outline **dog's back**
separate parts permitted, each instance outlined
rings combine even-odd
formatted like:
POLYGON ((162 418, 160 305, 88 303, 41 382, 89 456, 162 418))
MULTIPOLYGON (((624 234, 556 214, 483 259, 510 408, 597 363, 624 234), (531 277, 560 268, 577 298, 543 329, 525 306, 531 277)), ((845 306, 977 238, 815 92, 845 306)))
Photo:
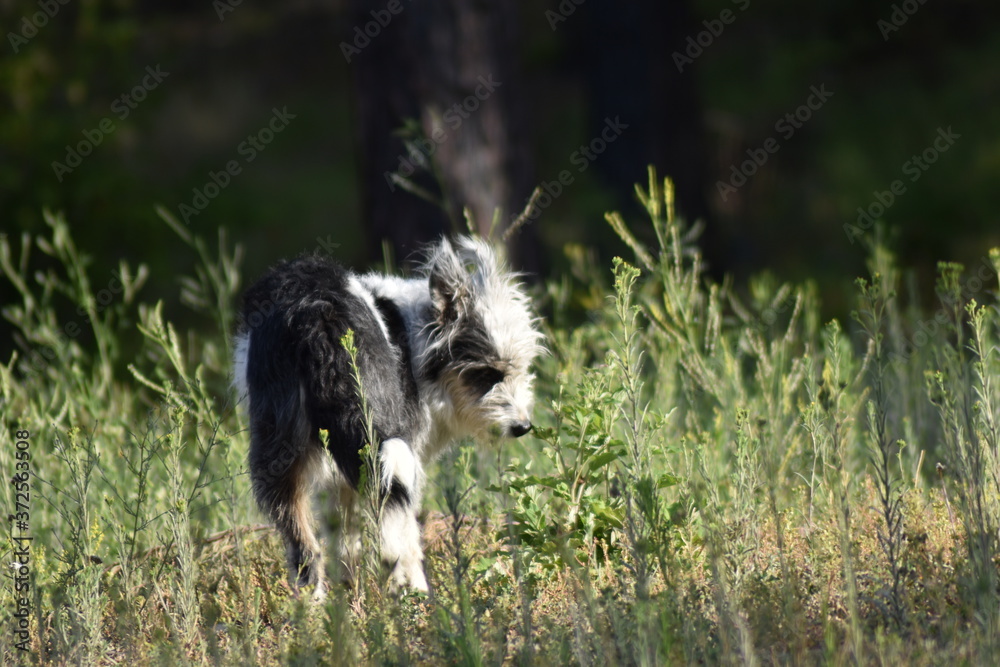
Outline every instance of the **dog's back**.
MULTIPOLYGON (((273 516, 292 544, 289 558, 300 570, 318 546, 307 529, 309 484, 323 458, 317 430, 324 429, 329 432, 329 450, 341 475, 356 488, 362 463, 360 451, 368 439, 350 358, 340 340, 349 329, 354 331, 358 365, 377 443, 394 437, 411 442, 418 425, 417 395, 407 335, 396 305, 386 300, 375 301, 351 273, 333 261, 314 256, 304 256, 274 267, 245 293, 242 326, 237 345, 246 357, 237 360, 238 371, 246 374, 236 382, 246 387, 251 435, 249 463, 254 491, 260 505, 273 516)), ((315 583, 318 573, 305 572, 302 583, 315 583)))
POLYGON ((247 398, 251 437, 249 467, 255 493, 262 508, 274 519, 286 542, 293 585, 317 584, 317 595, 323 592, 322 554, 314 532, 309 498, 311 481, 325 459, 318 433, 321 428, 329 433, 328 445, 342 484, 342 499, 358 484, 363 463, 360 451, 370 437, 376 485, 384 503, 380 521, 382 558, 391 568, 392 585, 427 590, 417 517, 424 479, 423 464, 446 444, 464 436, 494 439, 522 436, 531 429, 532 379, 529 366, 541 347, 526 295, 489 245, 478 239, 460 239, 455 246, 446 239, 431 248, 420 276, 409 280, 375 274, 358 276, 328 260, 311 255, 278 265, 247 291, 235 354, 236 384, 247 398), (348 330, 353 330, 364 408, 348 354, 340 341, 348 330), (366 417, 372 417, 372 433, 366 433, 366 417))

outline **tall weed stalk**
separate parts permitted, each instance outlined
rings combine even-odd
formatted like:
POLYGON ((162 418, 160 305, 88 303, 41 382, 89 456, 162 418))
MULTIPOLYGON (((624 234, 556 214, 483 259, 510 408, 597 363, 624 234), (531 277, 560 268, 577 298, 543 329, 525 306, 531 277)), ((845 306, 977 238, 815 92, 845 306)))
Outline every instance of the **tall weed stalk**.
POLYGON ((906 443, 900 440, 893 440, 889 432, 890 423, 889 368, 886 351, 885 332, 888 303, 895 296, 880 274, 876 274, 870 284, 862 279, 857 280, 861 298, 860 310, 854 312, 854 316, 862 328, 869 342, 868 348, 871 397, 865 404, 868 426, 868 443, 869 459, 873 470, 882 521, 879 527, 878 537, 889 575, 888 589, 883 607, 886 616, 901 627, 907 624, 907 606, 904 598, 905 544, 902 483, 896 468, 900 460, 900 447, 906 443))

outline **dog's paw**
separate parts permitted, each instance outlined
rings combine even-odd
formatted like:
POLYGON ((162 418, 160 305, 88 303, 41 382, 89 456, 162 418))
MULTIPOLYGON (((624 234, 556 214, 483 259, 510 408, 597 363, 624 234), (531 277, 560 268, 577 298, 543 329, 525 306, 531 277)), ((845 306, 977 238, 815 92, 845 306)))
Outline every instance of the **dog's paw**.
POLYGON ((316 585, 310 598, 313 603, 317 604, 321 604, 325 601, 327 594, 327 586, 324 580, 316 584, 316 585))
POLYGON ((413 592, 420 593, 425 595, 429 594, 429 587, 422 567, 419 561, 405 568, 400 562, 393 568, 389 578, 388 587, 389 592, 394 595, 400 595, 409 592, 413 592))

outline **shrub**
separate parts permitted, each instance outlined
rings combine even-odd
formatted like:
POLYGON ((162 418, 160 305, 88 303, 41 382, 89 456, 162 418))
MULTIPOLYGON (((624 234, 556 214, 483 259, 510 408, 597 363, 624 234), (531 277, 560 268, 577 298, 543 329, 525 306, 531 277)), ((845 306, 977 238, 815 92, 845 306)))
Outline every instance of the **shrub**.
MULTIPOLYGON (((860 282, 855 327, 821 320, 815 289, 761 276, 743 288, 711 282, 704 273, 695 232, 674 216, 672 188, 651 170, 648 186, 636 191, 649 216, 657 246, 646 246, 617 213, 607 219, 631 252, 607 271, 593 267, 585 248, 567 247, 572 273, 539 291, 552 353, 540 362, 535 435, 489 451, 464 446, 444 456, 431 473, 425 524, 431 597, 386 596, 378 584, 378 567, 365 567, 355 591, 334 589, 322 606, 295 598, 285 583, 280 542, 253 507, 245 468, 246 428, 228 393, 229 334, 241 256, 221 232, 216 251, 162 214, 193 250, 197 267, 181 281, 182 303, 208 318, 210 334, 177 331, 174 305, 139 301, 146 270, 122 263, 113 300, 94 287, 87 262, 60 216, 47 215, 48 235, 0 240, 0 268, 19 296, 2 311, 16 329, 19 351, 0 370, 3 429, 0 468, 13 480, 4 490, 14 537, 30 535, 31 566, 11 572, 27 584, 28 652, 18 649, 18 625, 5 625, 5 662, 330 662, 571 663, 983 661, 997 651, 998 533, 1000 514, 998 310, 985 285, 970 291, 955 264, 941 267, 941 308, 930 317, 899 296, 900 273, 884 246, 872 245, 869 277, 860 282), (34 271, 31 249, 51 256, 51 269, 34 271), (77 323, 58 320, 61 299, 80 315, 77 323), (28 510, 15 505, 29 488, 28 510)), ((0 604, 15 611, 22 602, 7 585, 0 604)))

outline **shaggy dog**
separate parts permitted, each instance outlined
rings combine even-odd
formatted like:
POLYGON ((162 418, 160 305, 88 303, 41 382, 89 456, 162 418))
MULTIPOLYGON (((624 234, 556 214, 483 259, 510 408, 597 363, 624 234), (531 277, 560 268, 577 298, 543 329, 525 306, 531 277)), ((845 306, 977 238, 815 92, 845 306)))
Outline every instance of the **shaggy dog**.
MULTIPOLYGON (((235 383, 241 399, 247 396, 250 431, 249 471, 258 504, 275 522, 285 541, 292 586, 314 585, 317 598, 325 591, 323 557, 315 531, 310 499, 313 483, 331 476, 340 489, 341 507, 350 514, 364 466, 361 450, 368 440, 358 386, 341 337, 353 330, 360 379, 372 424, 383 510, 380 527, 381 558, 390 569, 390 586, 427 590, 417 513, 425 478, 424 467, 446 444, 466 436, 490 440, 522 436, 531 429, 532 385, 531 362, 541 350, 542 335, 537 331, 526 294, 486 242, 464 237, 453 244, 446 239, 431 247, 418 278, 406 279, 376 274, 357 275, 322 257, 306 256, 279 264, 247 290, 235 346, 235 383), (328 431, 326 457, 318 430, 328 431)), ((357 545, 356 536, 341 540, 343 555, 349 562, 357 545)))

